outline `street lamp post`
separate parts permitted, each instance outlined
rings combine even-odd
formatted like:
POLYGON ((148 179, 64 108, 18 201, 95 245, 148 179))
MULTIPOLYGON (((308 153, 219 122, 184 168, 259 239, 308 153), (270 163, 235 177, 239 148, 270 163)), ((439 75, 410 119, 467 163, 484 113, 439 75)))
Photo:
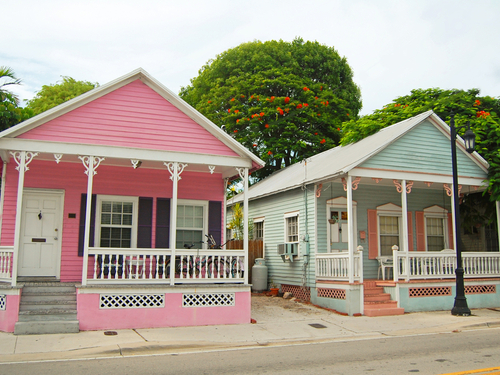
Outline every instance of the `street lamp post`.
MULTIPOLYGON (((456 294, 454 306, 451 311, 452 315, 468 316, 472 313, 468 307, 465 295, 464 280, 464 273, 462 261, 461 246, 460 223, 459 198, 458 189, 457 155, 456 154, 456 138, 457 136, 454 119, 454 115, 452 112, 450 121, 451 141, 452 166, 453 178, 453 198, 455 221, 455 235, 456 251, 457 267, 455 271, 456 277, 456 294)), ((475 136, 470 128, 470 124, 467 123, 468 128, 463 137, 467 152, 472 153, 475 147, 475 136)))

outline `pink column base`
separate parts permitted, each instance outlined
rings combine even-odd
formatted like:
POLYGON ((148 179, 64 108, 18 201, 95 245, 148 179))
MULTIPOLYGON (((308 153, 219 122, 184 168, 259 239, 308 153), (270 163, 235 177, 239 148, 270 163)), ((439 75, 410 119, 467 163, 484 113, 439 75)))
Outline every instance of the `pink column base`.
POLYGON ((0 331, 7 332, 14 332, 14 328, 15 324, 18 320, 19 313, 20 295, 6 295, 6 310, 0 311, 0 331))

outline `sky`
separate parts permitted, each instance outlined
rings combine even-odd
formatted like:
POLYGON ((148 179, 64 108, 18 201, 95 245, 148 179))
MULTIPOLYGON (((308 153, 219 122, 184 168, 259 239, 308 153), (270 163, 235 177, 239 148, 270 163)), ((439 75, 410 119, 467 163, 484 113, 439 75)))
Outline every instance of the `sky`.
POLYGON ((363 104, 362 115, 368 114, 417 88, 469 89, 478 88, 483 96, 500 97, 500 0, 287 0, 255 0, 251 1, 231 0, 131 0, 14 0, 2 5, 0 52, 0 65, 12 68, 24 84, 11 90, 24 99, 31 99, 42 86, 57 83, 63 76, 104 84, 141 67, 176 94, 196 76, 201 67, 219 54, 244 42, 276 40, 291 41, 297 37, 332 47, 347 60, 354 73, 354 80, 361 90, 363 104))

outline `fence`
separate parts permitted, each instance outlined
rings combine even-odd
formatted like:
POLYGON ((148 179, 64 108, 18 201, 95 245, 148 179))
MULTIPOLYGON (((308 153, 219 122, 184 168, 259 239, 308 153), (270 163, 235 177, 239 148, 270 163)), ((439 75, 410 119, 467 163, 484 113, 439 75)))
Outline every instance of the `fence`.
MULTIPOLYGON (((249 240, 248 243, 249 247, 248 262, 249 281, 251 284, 252 276, 252 268, 255 262, 255 259, 264 257, 263 250, 263 240, 249 240)), ((229 251, 229 249, 243 249, 243 240, 234 240, 227 243, 226 247, 229 251)))

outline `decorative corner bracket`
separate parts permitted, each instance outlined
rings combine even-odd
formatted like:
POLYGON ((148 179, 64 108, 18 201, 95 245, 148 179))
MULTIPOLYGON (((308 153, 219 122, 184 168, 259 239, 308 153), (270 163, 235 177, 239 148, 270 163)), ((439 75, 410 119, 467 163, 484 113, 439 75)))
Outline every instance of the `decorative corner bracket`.
MULTIPOLYGON (((357 177, 353 180, 352 181, 352 190, 357 190, 359 183, 361 179, 361 177, 357 177)), ((347 191, 347 182, 345 178, 342 178, 343 187, 344 191, 347 191)))
POLYGON ((55 159, 56 163, 59 164, 63 156, 63 154, 53 154, 55 159))
POLYGON ((424 182, 424 184, 425 184, 429 187, 434 183, 432 182, 424 182))
MULTIPOLYGON (((25 157, 24 172, 25 172, 29 170, 28 165, 30 164, 34 157, 38 155, 37 151, 36 153, 32 152, 27 152, 25 153, 25 157)), ((21 156, 21 152, 20 151, 16 151, 14 152, 10 152, 16 162, 17 166, 15 169, 19 171, 20 171, 21 156)))
POLYGON ((237 166, 236 170, 238 171, 239 175, 243 180, 247 177, 246 168, 238 168, 237 166))
MULTIPOLYGON (((398 180, 394 179, 393 182, 397 189, 398 194, 399 193, 402 193, 403 189, 402 185, 398 180)), ((406 193, 409 194, 411 193, 411 190, 414 183, 413 181, 407 181, 406 186, 406 193)))
POLYGON ((189 164, 180 163, 166 162, 162 163, 166 166, 171 175, 170 178, 173 182, 174 180, 174 176, 176 176, 177 180, 177 181, 182 180, 180 176, 184 170, 188 165, 189 164), (177 164, 177 170, 174 169, 177 164))
MULTIPOLYGON (((443 186, 446 191, 447 196, 452 197, 453 193, 452 189, 449 185, 445 183, 443 186)), ((458 194, 460 195, 462 187, 462 185, 458 185, 458 194)))
POLYGON ((140 160, 132 159, 130 160, 133 167, 135 169, 139 168, 142 164, 142 161, 140 160))
POLYGON ((97 157, 93 156, 93 164, 91 167, 90 162, 91 156, 78 156, 78 157, 82 162, 86 169, 85 173, 88 177, 89 175, 89 170, 92 169, 93 175, 96 175, 97 173, 95 170, 98 168, 101 163, 101 162, 105 160, 105 158, 97 157))
POLYGON ((373 178, 371 179, 377 183, 378 184, 381 180, 382 182, 382 178, 373 178))
POLYGON ((320 183, 318 186, 318 187, 315 194, 318 199, 321 195, 321 193, 323 186, 324 185, 320 183))
POLYGON ((213 166, 209 165, 208 167, 211 175, 212 174, 213 174, 215 170, 216 166, 213 166))

